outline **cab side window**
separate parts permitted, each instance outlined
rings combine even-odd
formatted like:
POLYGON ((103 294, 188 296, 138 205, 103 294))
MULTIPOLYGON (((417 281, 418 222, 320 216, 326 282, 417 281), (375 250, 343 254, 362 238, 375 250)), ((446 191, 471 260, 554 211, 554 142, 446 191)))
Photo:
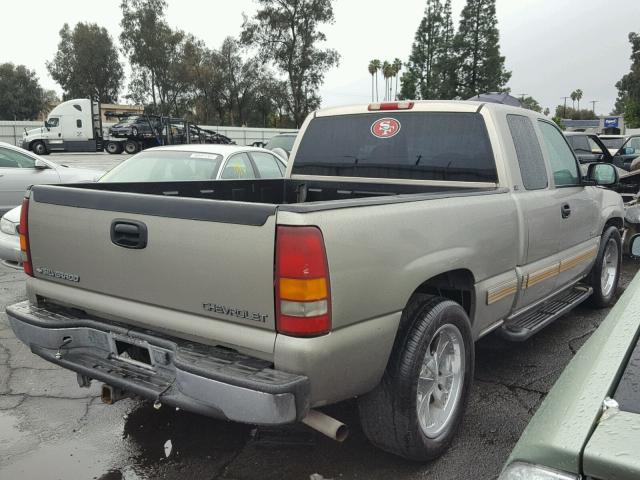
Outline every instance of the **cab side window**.
POLYGON ((577 163, 573 153, 559 129, 548 122, 540 120, 539 124, 547 151, 555 183, 557 187, 581 185, 581 181, 577 163))
POLYGON ((10 149, 0 148, 0 168, 35 168, 35 160, 29 156, 23 155, 10 149))

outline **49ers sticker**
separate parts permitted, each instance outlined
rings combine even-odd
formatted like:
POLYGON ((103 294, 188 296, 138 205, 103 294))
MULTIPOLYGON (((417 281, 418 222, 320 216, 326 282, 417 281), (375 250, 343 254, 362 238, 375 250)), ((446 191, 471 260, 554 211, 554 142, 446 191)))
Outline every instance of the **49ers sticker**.
POLYGON ((401 129, 401 125, 399 121, 394 118, 381 118, 372 124, 371 128, 371 132, 375 137, 380 138, 390 138, 396 135, 401 129))

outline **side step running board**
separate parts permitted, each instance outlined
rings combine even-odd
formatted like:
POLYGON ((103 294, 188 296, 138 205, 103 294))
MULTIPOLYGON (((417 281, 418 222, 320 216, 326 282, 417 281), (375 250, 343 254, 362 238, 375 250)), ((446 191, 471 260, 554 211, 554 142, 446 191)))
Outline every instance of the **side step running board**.
POLYGON ((501 332, 502 336, 511 341, 524 341, 558 318, 566 313, 584 301, 592 294, 593 290, 591 287, 583 285, 577 285, 573 287, 563 291, 540 305, 536 308, 506 320, 501 328, 501 332))

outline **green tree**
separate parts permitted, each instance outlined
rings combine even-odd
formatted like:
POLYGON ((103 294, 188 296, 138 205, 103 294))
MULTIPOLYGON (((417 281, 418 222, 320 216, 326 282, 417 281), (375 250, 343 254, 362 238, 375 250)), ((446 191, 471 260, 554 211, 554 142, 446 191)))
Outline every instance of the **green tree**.
POLYGON ((537 100, 530 96, 523 96, 520 100, 523 107, 537 112, 542 112, 542 108, 537 100))
POLYGON ((158 113, 173 113, 178 115, 188 108, 187 88, 190 82, 188 65, 184 61, 187 50, 193 47, 197 40, 179 30, 173 30, 167 23, 163 15, 167 5, 166 0, 122 0, 121 5, 122 15, 120 40, 123 51, 128 57, 134 72, 129 88, 129 98, 151 104, 153 110, 158 113))
POLYGON ((16 66, 11 63, 0 64, 0 120, 35 120, 45 107, 46 109, 44 94, 43 90, 35 73, 27 68, 23 65, 16 66))
POLYGON ((427 0, 424 14, 415 35, 406 71, 402 78, 401 97, 406 98, 429 99, 439 98, 442 91, 443 82, 449 80, 444 73, 449 71, 444 68, 447 61, 447 54, 452 54, 453 29, 450 0, 444 6, 441 0, 427 0))
POLYGON ((629 36, 632 52, 630 57, 631 61, 631 66, 630 71, 621 78, 615 85, 618 90, 618 97, 616 103, 614 112, 624 115, 624 119, 627 126, 631 128, 640 128, 640 34, 636 33, 630 33, 629 36))
POLYGON ((550 114, 550 109, 547 107, 545 107, 543 113, 546 117, 547 116, 550 114))
POLYGON ((575 111, 575 104, 577 97, 577 93, 575 90, 571 92, 570 97, 572 101, 572 107, 575 111))
POLYGON ((555 117, 568 119, 575 120, 581 120, 596 119, 598 118, 595 114, 591 109, 584 109, 578 110, 571 107, 567 107, 565 113, 565 109, 564 105, 557 105, 555 111, 555 117))
POLYGON ((458 32, 454 40, 459 68, 459 94, 465 99, 486 92, 503 90, 511 76, 511 72, 507 71, 504 65, 505 57, 500 55, 499 38, 495 5, 495 0, 468 0, 462 11, 458 32))
POLYGON ((273 62, 278 69, 287 75, 289 91, 289 107, 296 126, 300 126, 306 115, 321 104, 318 89, 323 82, 325 71, 338 64, 339 54, 334 49, 321 49, 318 44, 326 41, 326 35, 318 29, 323 24, 331 24, 335 21, 331 0, 256 0, 261 7, 252 19, 245 17, 241 38, 243 43, 258 48, 260 58, 273 62))
POLYGON ((124 75, 113 40, 106 29, 94 23, 84 23, 80 22, 72 30, 66 22, 59 33, 60 39, 57 52, 52 61, 45 64, 52 78, 62 87, 65 99, 78 98, 92 98, 104 103, 116 103, 124 75))

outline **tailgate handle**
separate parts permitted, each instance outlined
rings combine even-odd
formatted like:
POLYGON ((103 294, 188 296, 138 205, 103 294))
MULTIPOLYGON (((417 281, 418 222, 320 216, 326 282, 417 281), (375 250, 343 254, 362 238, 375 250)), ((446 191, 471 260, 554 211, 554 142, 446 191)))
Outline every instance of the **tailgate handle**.
POLYGON ((111 224, 110 234, 112 243, 125 248, 134 249, 142 249, 146 247, 148 235, 146 225, 143 223, 138 221, 125 219, 114 219, 111 224))

